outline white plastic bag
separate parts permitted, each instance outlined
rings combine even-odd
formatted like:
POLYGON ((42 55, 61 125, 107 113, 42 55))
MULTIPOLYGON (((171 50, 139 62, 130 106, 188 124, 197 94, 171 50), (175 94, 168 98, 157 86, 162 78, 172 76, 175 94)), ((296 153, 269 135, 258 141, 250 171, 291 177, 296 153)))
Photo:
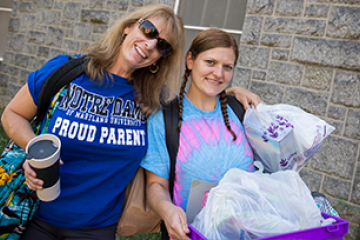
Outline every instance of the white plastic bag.
POLYGON ((323 120, 316 116, 308 113, 297 107, 284 104, 271 105, 259 104, 256 109, 252 107, 246 111, 243 124, 249 141, 254 151, 255 158, 259 160, 264 164, 266 172, 275 172, 281 170, 294 170, 299 172, 306 163, 320 147, 322 142, 335 128, 328 124, 323 120))
POLYGON ((209 240, 228 240, 238 239, 245 240, 263 237, 306 229, 320 226, 321 218, 321 213, 313 199, 310 191, 302 180, 297 172, 293 171, 282 171, 271 174, 266 174, 258 172, 253 173, 249 173, 239 169, 230 169, 217 186, 211 189, 209 193, 206 205, 195 218, 192 225, 209 240))

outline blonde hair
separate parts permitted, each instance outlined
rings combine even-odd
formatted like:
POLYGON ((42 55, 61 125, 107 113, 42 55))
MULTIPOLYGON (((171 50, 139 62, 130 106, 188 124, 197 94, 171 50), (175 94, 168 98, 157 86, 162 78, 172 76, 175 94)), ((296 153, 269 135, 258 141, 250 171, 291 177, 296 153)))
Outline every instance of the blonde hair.
POLYGON ((171 7, 161 4, 153 4, 141 8, 127 15, 120 19, 105 33, 101 39, 92 46, 87 47, 84 52, 89 60, 86 71, 92 80, 100 81, 107 76, 107 70, 113 66, 119 54, 121 45, 125 38, 124 29, 128 27, 132 27, 139 19, 147 19, 151 17, 158 17, 162 18, 168 32, 168 41, 171 45, 173 49, 173 53, 166 57, 161 57, 156 64, 160 67, 156 74, 150 72, 148 67, 141 68, 134 71, 131 77, 133 81, 136 93, 135 100, 139 102, 141 107, 142 112, 146 114, 146 116, 159 110, 162 103, 166 103, 173 99, 178 91, 180 84, 180 74, 182 63, 182 55, 185 43, 183 22, 181 18, 175 14, 171 7))

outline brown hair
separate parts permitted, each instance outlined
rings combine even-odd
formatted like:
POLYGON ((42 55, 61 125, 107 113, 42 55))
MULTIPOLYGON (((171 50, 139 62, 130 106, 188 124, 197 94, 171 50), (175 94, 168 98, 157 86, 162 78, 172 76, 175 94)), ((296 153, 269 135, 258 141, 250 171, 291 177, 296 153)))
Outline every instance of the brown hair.
MULTIPOLYGON (((194 39, 188 51, 191 53, 193 60, 201 53, 216 47, 228 47, 234 50, 235 56, 234 66, 235 66, 239 55, 239 51, 238 46, 235 40, 232 35, 223 31, 219 29, 208 29, 198 34, 194 39)), ((221 109, 224 120, 225 125, 232 135, 234 142, 237 138, 231 127, 228 118, 226 94, 224 90, 219 94, 220 96, 221 109)), ((180 131, 182 121, 183 101, 184 96, 185 92, 186 84, 190 75, 191 75, 191 71, 186 67, 184 75, 184 79, 181 88, 180 92, 179 111, 179 116, 178 131, 180 131)))
POLYGON ((164 58, 160 58, 157 62, 160 70, 155 74, 150 72, 148 67, 141 68, 134 71, 131 77, 133 81, 136 92, 136 99, 140 104, 142 112, 148 115, 157 111, 160 109, 160 95, 164 104, 174 98, 179 88, 180 70, 182 54, 185 42, 184 35, 184 30, 183 23, 180 17, 176 15, 171 7, 161 4, 153 4, 141 8, 120 19, 105 33, 101 39, 92 46, 87 47, 84 52, 89 60, 86 71, 92 80, 100 81, 107 76, 106 71, 113 66, 119 54, 121 45, 125 38, 124 29, 128 27, 132 27, 139 19, 146 19, 152 17, 160 17, 164 19, 163 23, 166 24, 165 29, 172 34, 167 34, 170 39, 167 39, 172 46, 173 50, 172 54, 164 58))

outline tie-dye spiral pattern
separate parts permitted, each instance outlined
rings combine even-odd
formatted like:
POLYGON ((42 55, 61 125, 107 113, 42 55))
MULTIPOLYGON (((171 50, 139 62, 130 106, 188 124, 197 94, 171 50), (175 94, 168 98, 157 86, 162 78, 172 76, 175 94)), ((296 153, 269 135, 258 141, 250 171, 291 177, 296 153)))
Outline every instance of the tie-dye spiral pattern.
MULTIPOLYGON (((179 149, 177 157, 176 172, 176 176, 174 186, 174 203, 185 210, 192 180, 195 179, 218 182, 230 168, 238 168, 252 172, 254 171, 253 160, 253 154, 246 137, 243 126, 229 106, 228 107, 229 119, 233 130, 237 136, 237 140, 234 142, 232 136, 225 126, 220 107, 220 103, 218 102, 216 109, 210 112, 203 111, 196 107, 185 97, 184 100, 183 119, 180 135, 179 149)), ((141 166, 150 171, 164 178, 169 179, 169 156, 166 148, 164 124, 162 111, 150 117, 148 121, 148 149, 145 157, 142 161, 141 166)))

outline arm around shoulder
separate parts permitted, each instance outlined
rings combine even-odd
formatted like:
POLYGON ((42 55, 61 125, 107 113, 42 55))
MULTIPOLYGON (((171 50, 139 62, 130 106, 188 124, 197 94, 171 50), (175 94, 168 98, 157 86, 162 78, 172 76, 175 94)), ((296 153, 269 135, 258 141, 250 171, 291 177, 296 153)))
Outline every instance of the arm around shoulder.
POLYGON ((226 94, 232 95, 235 96, 238 101, 243 105, 245 110, 246 110, 250 107, 249 104, 251 104, 255 106, 255 107, 262 102, 263 102, 258 95, 244 88, 238 86, 234 86, 227 89, 226 90, 226 94))

